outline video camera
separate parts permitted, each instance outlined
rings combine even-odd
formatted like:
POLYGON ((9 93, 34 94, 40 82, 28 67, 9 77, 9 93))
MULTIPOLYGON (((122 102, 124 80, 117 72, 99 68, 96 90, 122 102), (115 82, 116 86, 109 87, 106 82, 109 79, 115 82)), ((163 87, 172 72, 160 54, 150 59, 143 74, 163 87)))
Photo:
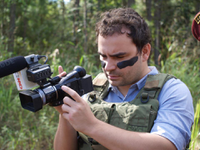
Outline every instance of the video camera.
POLYGON ((93 90, 92 77, 86 73, 85 69, 79 66, 75 66, 73 70, 65 76, 61 78, 57 76, 52 78, 51 77, 52 74, 50 66, 46 63, 48 58, 46 56, 42 56, 33 54, 25 57, 19 56, 0 62, 0 78, 7 75, 13 73, 17 87, 19 91, 19 95, 22 107, 30 111, 35 112, 42 109, 43 105, 49 104, 51 106, 57 106, 63 104, 63 98, 69 95, 60 88, 64 85, 69 87, 77 92, 81 96, 93 90), (39 64, 39 60, 44 57, 46 57, 46 60, 44 64, 39 64), (9 70, 13 69, 14 72, 9 70))

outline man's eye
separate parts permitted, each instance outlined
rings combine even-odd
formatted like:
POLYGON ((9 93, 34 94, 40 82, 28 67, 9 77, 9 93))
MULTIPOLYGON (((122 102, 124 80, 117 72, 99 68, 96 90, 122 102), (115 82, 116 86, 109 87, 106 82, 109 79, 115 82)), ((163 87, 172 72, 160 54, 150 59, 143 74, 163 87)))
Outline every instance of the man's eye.
POLYGON ((115 56, 118 58, 124 58, 124 56, 115 56))

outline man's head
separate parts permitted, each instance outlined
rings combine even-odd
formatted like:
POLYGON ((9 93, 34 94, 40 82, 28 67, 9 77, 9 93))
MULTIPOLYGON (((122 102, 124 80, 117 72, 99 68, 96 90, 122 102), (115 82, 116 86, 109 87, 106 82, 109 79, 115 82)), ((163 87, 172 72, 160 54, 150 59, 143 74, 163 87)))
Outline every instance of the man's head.
POLYGON ((147 24, 143 18, 136 12, 133 9, 129 8, 117 8, 119 9, 114 9, 104 13, 103 14, 101 17, 101 19, 96 25, 96 32, 97 40, 99 35, 100 35, 104 37, 112 35, 115 33, 120 34, 125 34, 132 39, 132 41, 136 46, 139 54, 141 51, 144 45, 151 42, 150 36, 150 32, 147 24))
POLYGON ((150 71, 148 68, 147 61, 149 57, 151 49, 151 45, 149 44, 150 40, 150 36, 148 27, 144 20, 132 9, 125 9, 119 8, 121 9, 115 9, 105 13, 104 14, 101 21, 97 25, 96 32, 97 30, 98 51, 102 64, 103 70, 109 81, 113 85, 118 87, 118 88, 127 86, 125 87, 129 88, 131 84, 135 83, 141 79, 145 75, 150 71))

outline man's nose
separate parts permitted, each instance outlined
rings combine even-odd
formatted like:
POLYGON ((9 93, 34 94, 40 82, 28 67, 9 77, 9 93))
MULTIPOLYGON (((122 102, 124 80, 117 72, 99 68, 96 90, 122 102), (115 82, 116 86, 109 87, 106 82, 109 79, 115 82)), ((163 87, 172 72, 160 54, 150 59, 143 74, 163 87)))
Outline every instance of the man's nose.
POLYGON ((116 62, 111 59, 110 59, 106 61, 105 62, 105 68, 104 66, 105 71, 108 71, 115 70, 117 65, 116 66, 116 62))

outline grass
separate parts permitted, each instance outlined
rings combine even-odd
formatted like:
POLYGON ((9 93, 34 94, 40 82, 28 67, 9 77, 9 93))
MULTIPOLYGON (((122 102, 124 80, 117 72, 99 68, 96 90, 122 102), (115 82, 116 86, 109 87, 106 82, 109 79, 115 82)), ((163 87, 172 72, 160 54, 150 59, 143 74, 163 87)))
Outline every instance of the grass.
POLYGON ((9 86, 2 86, 7 84, 2 80, 0 80, 2 84, 1 83, 0 90, 0 113, 1 111, 0 118, 0 150, 39 150, 44 149, 53 150, 53 141, 55 132, 56 132, 58 120, 58 113, 51 107, 45 106, 42 110, 35 113, 29 111, 22 108, 20 102, 18 95, 16 95, 16 89, 15 85, 9 86))
POLYGON ((192 132, 190 145, 190 149, 193 150, 199 150, 200 148, 200 134, 199 130, 200 128, 199 121, 200 117, 199 119, 200 113, 200 101, 199 101, 196 106, 196 107, 195 111, 196 110, 194 118, 194 124, 192 128, 192 132))

